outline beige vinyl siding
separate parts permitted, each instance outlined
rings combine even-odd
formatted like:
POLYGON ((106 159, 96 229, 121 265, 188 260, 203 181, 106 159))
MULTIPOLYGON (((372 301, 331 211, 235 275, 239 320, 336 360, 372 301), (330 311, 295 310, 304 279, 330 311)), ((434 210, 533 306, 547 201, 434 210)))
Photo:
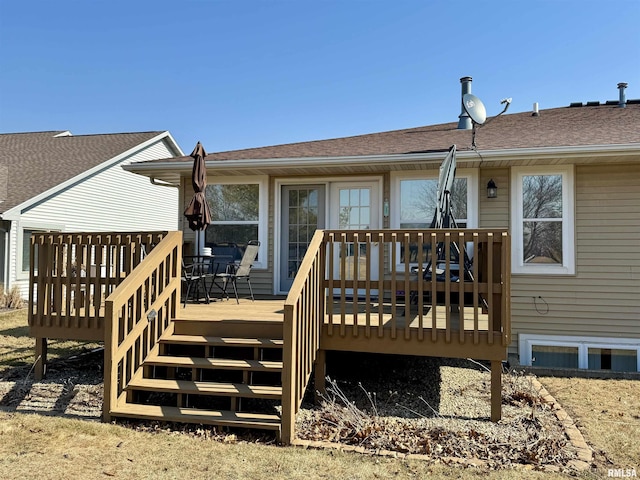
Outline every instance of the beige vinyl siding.
POLYGON ((515 343, 518 333, 619 337, 624 338, 640 338, 640 165, 576 166, 575 178, 576 276, 532 275, 513 275, 512 280, 512 318, 515 343))
POLYGON ((478 224, 480 228, 509 228, 509 203, 510 193, 509 168, 491 168, 489 169, 481 169, 479 181, 479 217, 478 224), (486 188, 487 184, 492 178, 498 188, 496 198, 490 199, 486 197, 486 188))

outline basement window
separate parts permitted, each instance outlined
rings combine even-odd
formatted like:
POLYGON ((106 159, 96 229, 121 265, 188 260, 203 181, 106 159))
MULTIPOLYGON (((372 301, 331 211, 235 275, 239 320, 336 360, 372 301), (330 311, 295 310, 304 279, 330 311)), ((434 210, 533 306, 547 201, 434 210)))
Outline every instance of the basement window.
POLYGON ((625 349, 607 348, 588 348, 588 368, 624 372, 634 372, 637 370, 638 356, 638 351, 625 349))
POLYGON ((521 365, 542 367, 597 370, 604 370, 616 372, 640 372, 640 339, 622 338, 590 337, 566 336, 527 334, 519 334, 519 353, 521 365))
POLYGON ((568 368, 578 368, 578 347, 561 346, 553 345, 532 345, 531 350, 531 366, 568 368))

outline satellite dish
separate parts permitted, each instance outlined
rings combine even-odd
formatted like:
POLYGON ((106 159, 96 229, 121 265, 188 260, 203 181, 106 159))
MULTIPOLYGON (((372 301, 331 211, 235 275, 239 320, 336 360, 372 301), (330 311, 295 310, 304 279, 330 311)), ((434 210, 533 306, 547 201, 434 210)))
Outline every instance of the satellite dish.
POLYGON ((463 107, 465 111, 469 116, 475 124, 481 125, 485 123, 486 119, 486 110, 484 105, 481 100, 477 97, 469 93, 463 95, 462 101, 463 107))
POLYGON ((441 165, 439 171, 436 212, 433 224, 435 225, 435 228, 442 228, 445 221, 450 215, 450 194, 454 183, 456 167, 456 146, 454 143, 450 148, 448 153, 441 165))

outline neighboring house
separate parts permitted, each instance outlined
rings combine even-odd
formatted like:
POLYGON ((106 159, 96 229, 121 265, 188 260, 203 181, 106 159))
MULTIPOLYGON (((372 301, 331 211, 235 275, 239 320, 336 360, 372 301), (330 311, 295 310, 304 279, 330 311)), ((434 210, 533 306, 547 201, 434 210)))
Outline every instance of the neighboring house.
MULTIPOLYGON (((512 290, 511 306, 513 341, 510 350, 525 365, 640 371, 640 100, 625 100, 624 84, 619 85, 619 101, 573 103, 568 107, 502 115, 476 129, 474 148, 470 121, 463 114, 457 122, 365 135, 209 154, 206 158, 208 177, 207 195, 212 208, 213 224, 206 230, 206 242, 261 240, 261 248, 252 279, 255 291, 265 294, 286 294, 315 228, 428 228, 433 215, 439 166, 451 144, 457 144, 457 176, 453 191, 454 211, 460 227, 509 227, 512 237, 512 290), (492 180, 497 187, 497 197, 488 199, 487 186, 492 180)), ((179 186, 182 210, 192 196, 190 156, 131 164, 125 169, 179 186)), ((194 234, 182 222, 186 242, 194 244, 194 234)), ((470 91, 470 78, 464 78, 462 86, 470 91)))
POLYGON ((155 132, 83 135, 76 136, 67 131, 46 132, 0 134, 0 279, 6 291, 16 286, 27 296, 30 258, 29 242, 31 232, 53 231, 68 232, 176 230, 178 223, 178 189, 153 184, 147 179, 123 170, 122 166, 133 162, 185 155, 168 132, 155 132))

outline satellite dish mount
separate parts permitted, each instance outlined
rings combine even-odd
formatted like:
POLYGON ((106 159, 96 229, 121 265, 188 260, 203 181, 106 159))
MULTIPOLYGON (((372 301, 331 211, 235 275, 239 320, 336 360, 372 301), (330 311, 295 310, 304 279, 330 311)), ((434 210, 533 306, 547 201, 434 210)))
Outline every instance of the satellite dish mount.
POLYGON ((477 126, 485 125, 499 116, 506 112, 512 100, 511 98, 503 99, 500 104, 505 104, 504 110, 487 121, 486 109, 483 103, 479 98, 472 94, 467 93, 462 96, 462 102, 463 108, 472 121, 472 148, 476 150, 476 143, 475 141, 477 126))

